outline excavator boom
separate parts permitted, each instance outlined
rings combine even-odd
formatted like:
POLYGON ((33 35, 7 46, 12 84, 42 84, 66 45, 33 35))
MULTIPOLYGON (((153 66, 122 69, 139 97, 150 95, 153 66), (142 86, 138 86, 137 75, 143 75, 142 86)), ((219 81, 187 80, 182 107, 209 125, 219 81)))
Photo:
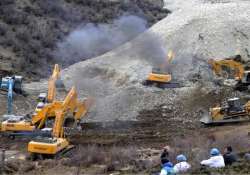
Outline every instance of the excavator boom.
POLYGON ((60 69, 58 64, 55 64, 54 69, 52 75, 49 79, 48 86, 48 91, 47 100, 50 104, 54 99, 56 94, 56 82, 58 78, 60 73, 60 69))

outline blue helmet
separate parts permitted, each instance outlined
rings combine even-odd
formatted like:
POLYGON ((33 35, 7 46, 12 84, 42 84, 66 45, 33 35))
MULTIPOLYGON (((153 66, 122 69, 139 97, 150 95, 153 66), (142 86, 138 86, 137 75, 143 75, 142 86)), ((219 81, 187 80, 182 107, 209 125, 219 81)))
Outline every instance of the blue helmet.
POLYGON ((220 154, 220 151, 216 148, 212 148, 210 152, 211 157, 212 156, 216 156, 220 154))
POLYGON ((177 156, 176 159, 176 160, 181 162, 182 161, 187 161, 187 159, 185 155, 181 154, 177 156))

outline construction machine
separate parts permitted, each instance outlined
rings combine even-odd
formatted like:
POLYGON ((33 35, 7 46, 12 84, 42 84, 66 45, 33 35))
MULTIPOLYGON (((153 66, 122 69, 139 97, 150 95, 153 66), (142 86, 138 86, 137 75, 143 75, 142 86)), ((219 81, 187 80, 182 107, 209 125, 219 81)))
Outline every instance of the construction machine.
POLYGON ((44 108, 42 108, 42 110, 37 113, 37 117, 45 119, 49 116, 54 115, 55 117, 55 121, 53 126, 52 133, 50 137, 38 137, 28 143, 28 150, 32 155, 34 159, 38 157, 52 157, 69 150, 73 146, 70 146, 70 144, 68 140, 65 136, 64 130, 65 122, 66 124, 67 115, 72 114, 74 119, 75 119, 75 124, 79 123, 81 117, 85 115, 87 111, 86 111, 84 103, 77 100, 77 95, 75 87, 72 87, 72 88, 66 97, 63 101, 55 101, 51 103, 46 104, 44 108))
POLYGON ((225 59, 219 60, 210 59, 208 62, 209 62, 214 73, 218 76, 220 76, 224 78, 225 79, 233 79, 237 82, 234 85, 235 89, 241 91, 247 90, 250 88, 248 88, 250 84, 250 71, 245 69, 243 65, 240 61, 241 60, 241 56, 240 55, 236 55, 225 59))
POLYGON ((3 77, 0 81, 0 89, 4 91, 7 91, 7 115, 4 115, 3 119, 11 117, 12 112, 13 94, 14 91, 17 94, 22 94, 23 90, 22 89, 22 76, 20 76, 14 75, 16 76, 7 77, 3 77))
POLYGON ((153 67, 151 72, 148 76, 147 78, 142 84, 146 86, 150 86, 153 85, 160 88, 173 88, 180 87, 180 84, 175 82, 173 82, 171 73, 169 71, 170 64, 174 57, 174 54, 172 50, 170 50, 168 54, 167 59, 165 60, 163 64, 162 64, 158 67, 153 67))
POLYGON ((40 107, 41 109, 42 104, 49 103, 53 102, 55 98, 56 94, 56 83, 60 75, 60 69, 58 64, 55 64, 52 74, 49 79, 48 84, 48 92, 46 93, 40 93, 38 97, 38 102, 39 102, 37 106, 39 111, 40 107))
MULTIPOLYGON (((46 93, 40 93, 38 97, 38 103, 36 107, 35 111, 33 115, 34 115, 44 107, 46 103, 51 103, 55 100, 56 94, 56 82, 58 81, 60 74, 60 69, 58 64, 55 64, 52 74, 49 79, 48 84, 48 92, 46 93)), ((40 123, 39 122, 43 119, 38 120, 34 120, 33 118, 34 118, 32 115, 32 122, 34 124, 35 124, 39 123, 39 124, 38 129, 40 129, 45 125, 40 123)))
POLYGON ((249 101, 244 105, 243 106, 239 98, 235 97, 237 98, 231 98, 227 100, 226 104, 225 104, 221 106, 217 106, 209 109, 209 115, 205 116, 200 120, 203 124, 208 125, 222 124, 229 123, 234 123, 245 122, 250 121, 250 101, 249 101))
MULTIPOLYGON (((52 75, 49 80, 49 82, 48 95, 43 95, 43 98, 39 98, 41 99, 36 107, 35 112, 30 116, 32 117, 23 116, 19 116, 11 117, 4 121, 0 124, 0 133, 3 135, 12 137, 19 136, 29 136, 33 137, 39 135, 43 135, 44 132, 41 133, 41 129, 43 129, 48 121, 52 121, 52 125, 55 119, 55 114, 50 112, 45 115, 41 115, 41 112, 45 112, 44 111, 48 105, 53 103, 55 105, 60 102, 55 100, 55 94, 56 92, 55 83, 59 73, 59 68, 56 64, 52 75)), ((86 99, 83 104, 82 109, 84 111, 83 116, 89 108, 89 104, 86 99)))
MULTIPOLYGON (((0 124, 0 130, 2 134, 9 136, 20 135, 20 133, 32 132, 36 129, 40 129, 45 125, 41 125, 40 120, 34 120, 33 117, 40 110, 41 110, 45 103, 48 103, 53 101, 55 97, 56 90, 56 86, 55 84, 57 79, 58 79, 60 71, 59 66, 57 63, 54 67, 53 73, 49 79, 48 86, 48 95, 45 93, 40 94, 38 100, 39 98, 39 101, 34 113, 31 119, 24 116, 5 115, 3 120, 0 124)), ((2 80, 2 85, 3 83, 4 87, 9 87, 8 96, 12 98, 12 94, 11 87, 13 87, 13 90, 20 93, 22 92, 21 86, 22 78, 19 76, 16 76, 12 77, 8 77, 2 80)), ((13 100, 9 100, 8 104, 12 104, 10 102, 13 100)))

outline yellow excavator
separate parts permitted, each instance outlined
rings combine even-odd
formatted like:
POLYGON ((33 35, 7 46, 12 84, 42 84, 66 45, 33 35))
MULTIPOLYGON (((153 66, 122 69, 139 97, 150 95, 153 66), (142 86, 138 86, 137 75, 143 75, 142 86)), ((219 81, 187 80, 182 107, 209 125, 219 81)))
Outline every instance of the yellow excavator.
MULTIPOLYGON (((34 114, 32 116, 32 124, 37 126, 38 129, 40 129, 45 126, 45 121, 41 118, 39 118, 36 116, 37 112, 41 111, 44 108, 45 104, 51 103, 55 100, 56 94, 56 82, 58 81, 60 74, 60 69, 58 64, 55 64, 53 72, 50 78, 49 77, 48 86, 48 90, 47 94, 45 93, 40 93, 38 97, 38 103, 35 110, 34 114)), ((47 118, 48 120, 52 118, 54 117, 49 117, 47 118)))
POLYGON ((233 79, 237 82, 234 89, 242 91, 247 90, 248 90, 248 86, 250 85, 250 71, 246 70, 245 69, 243 65, 240 61, 241 60, 241 56, 240 55, 236 55, 225 59, 219 60, 210 59, 208 62, 211 66, 212 69, 215 74, 215 75, 223 77, 225 79, 233 79))
POLYGON ((221 106, 217 106, 209 109, 209 115, 205 116, 200 120, 203 124, 208 125, 222 124, 229 123, 233 123, 246 122, 250 121, 250 101, 243 105, 242 104, 239 98, 235 97, 236 98, 231 98, 227 100, 226 104, 225 104, 221 106))
MULTIPOLYGON (((23 116, 16 116, 8 119, 0 123, 0 132, 2 135, 9 136, 13 138, 16 136, 30 136, 32 137, 43 134, 45 133, 40 131, 45 127, 46 122, 50 119, 55 119, 55 117, 54 113, 47 113, 45 118, 45 116, 44 115, 40 115, 40 111, 44 112, 44 108, 49 104, 55 103, 56 105, 59 101, 55 101, 56 87, 56 81, 59 75, 60 70, 58 65, 55 65, 53 73, 49 80, 48 95, 39 95, 40 100, 36 108, 34 113, 32 114, 31 118, 27 118, 23 116)), ((83 116, 89 108, 89 104, 86 99, 83 104, 84 111, 83 116)))
POLYGON ((16 116, 9 118, 1 123, 0 126, 0 132, 5 135, 12 135, 12 136, 16 135, 29 134, 24 132, 28 132, 33 131, 36 129, 41 129, 44 125, 45 124, 40 122, 43 120, 36 117, 36 113, 42 109, 46 103, 50 103, 54 101, 56 92, 56 82, 59 76, 60 72, 59 66, 57 63, 54 67, 53 73, 49 79, 48 84, 48 94, 44 93, 41 93, 38 98, 39 101, 34 114, 33 114, 31 119, 28 119, 23 116, 16 116))
POLYGON ((48 83, 48 90, 47 94, 45 93, 43 93, 39 94, 38 100, 41 102, 46 103, 50 103, 54 101, 56 94, 56 82, 58 79, 60 75, 60 69, 58 64, 55 64, 52 75, 50 77, 48 83))
POLYGON ((156 67, 152 68, 152 72, 149 74, 147 78, 142 84, 146 86, 151 86, 153 85, 160 88, 173 88, 180 87, 180 84, 172 81, 172 76, 169 71, 169 66, 172 61, 174 57, 174 54, 172 50, 170 50, 167 57, 166 61, 158 67, 156 67))
POLYGON ((55 101, 51 103, 45 105, 45 106, 42 110, 37 113, 37 117, 45 119, 49 116, 55 116, 55 120, 52 131, 52 135, 49 137, 38 137, 35 139, 29 142, 28 146, 28 150, 32 155, 33 159, 35 159, 39 157, 41 158, 52 157, 69 150, 73 146, 70 146, 68 139, 65 137, 64 128, 67 117, 67 115, 72 114, 75 120, 75 124, 79 122, 81 117, 85 115, 87 111, 86 111, 84 102, 81 102, 77 100, 77 95, 75 87, 72 87, 72 88, 64 100, 65 101, 55 101))

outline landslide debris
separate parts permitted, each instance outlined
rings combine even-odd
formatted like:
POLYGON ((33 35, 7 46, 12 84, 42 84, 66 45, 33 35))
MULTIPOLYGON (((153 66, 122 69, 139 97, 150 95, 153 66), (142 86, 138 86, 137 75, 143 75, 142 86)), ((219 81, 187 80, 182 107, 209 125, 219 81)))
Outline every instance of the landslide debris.
MULTIPOLYGON (((157 106, 164 104, 167 106, 173 104, 184 96, 188 98, 182 99, 186 104, 194 97, 192 92, 201 85, 204 89, 203 91, 205 95, 212 91, 215 91, 214 96, 218 95, 221 90, 213 81, 213 75, 207 63, 207 59, 212 58, 223 58, 234 54, 238 49, 247 61, 250 41, 247 39, 250 35, 250 22, 249 18, 250 12, 250 3, 246 1, 231 2, 225 3, 205 3, 199 1, 192 6, 184 7, 176 10, 168 16, 153 26, 149 30, 132 41, 125 44, 114 50, 99 57, 75 64, 69 67, 63 71, 63 79, 65 86, 69 89, 72 85, 76 85, 82 96, 90 96, 94 98, 95 104, 91 110, 86 120, 95 121, 124 120, 135 120, 141 110, 150 110, 157 106), (174 50, 176 56, 172 64, 172 72, 174 79, 183 83, 186 87, 177 89, 167 89, 163 90, 156 88, 145 87, 140 84, 147 76, 150 71, 153 64, 154 58, 167 52, 170 48, 174 50)), ((212 98, 208 105, 202 107, 207 109, 214 101, 212 98)), ((189 110, 195 112, 198 108, 194 106, 189 110)), ((233 96, 235 94, 228 94, 227 97, 233 96)))

